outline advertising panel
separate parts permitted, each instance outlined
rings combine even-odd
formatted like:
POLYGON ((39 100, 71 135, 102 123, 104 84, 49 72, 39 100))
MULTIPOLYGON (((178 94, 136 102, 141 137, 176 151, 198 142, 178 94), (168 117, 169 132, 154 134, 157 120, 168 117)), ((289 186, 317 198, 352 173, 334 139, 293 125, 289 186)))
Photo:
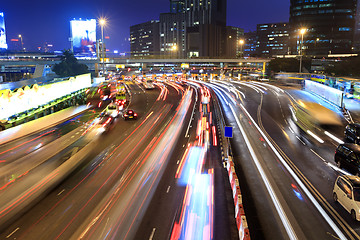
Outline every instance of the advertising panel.
POLYGON ((73 45, 74 54, 86 57, 96 57, 96 20, 94 19, 91 19, 87 20, 74 20, 70 21, 71 30, 73 45))
POLYGON ((6 41, 5 23, 4 18, 4 13, 2 12, 0 12, 0 49, 7 49, 8 47, 6 41))

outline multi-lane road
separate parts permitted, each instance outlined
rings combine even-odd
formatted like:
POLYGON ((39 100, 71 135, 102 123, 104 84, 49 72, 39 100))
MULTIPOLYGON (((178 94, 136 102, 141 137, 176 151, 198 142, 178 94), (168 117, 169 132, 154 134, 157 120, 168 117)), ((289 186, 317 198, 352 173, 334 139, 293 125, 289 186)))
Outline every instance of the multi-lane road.
MULTIPOLYGON (((232 142, 232 149, 237 167, 240 184, 244 192, 243 196, 248 220, 252 229, 251 234, 257 239, 359 239, 358 223, 351 219, 350 215, 338 204, 332 199, 332 191, 336 177, 344 172, 337 169, 334 160, 334 154, 339 142, 336 138, 327 137, 322 143, 304 133, 295 125, 290 108, 291 102, 298 98, 305 99, 313 97, 293 88, 281 88, 267 84, 252 82, 243 83, 235 82, 218 82, 209 84, 217 93, 224 110, 228 124, 234 127, 234 138, 232 142)), ((330 133, 342 141, 346 122, 343 118, 343 126, 333 129, 330 133)))
MULTIPOLYGON (((238 239, 230 186, 220 152, 219 135, 222 129, 218 129, 216 106, 221 106, 226 124, 234 128, 234 136, 231 140, 231 151, 240 183, 246 215, 252 239, 358 239, 360 232, 358 225, 343 208, 332 200, 332 189, 336 178, 341 172, 336 167, 333 159, 337 141, 329 137, 321 144, 299 130, 292 119, 291 104, 297 98, 308 98, 312 97, 293 88, 253 82, 221 82, 201 83, 189 81, 188 85, 181 85, 173 82, 157 83, 155 90, 146 90, 135 82, 127 82, 131 97, 130 107, 138 113, 138 120, 124 121, 121 116, 113 122, 107 132, 100 134, 94 124, 99 112, 91 109, 69 120, 7 143, 0 146, 0 204, 1 239, 238 239)), ((342 127, 335 129, 330 133, 342 140, 345 121, 342 127)))

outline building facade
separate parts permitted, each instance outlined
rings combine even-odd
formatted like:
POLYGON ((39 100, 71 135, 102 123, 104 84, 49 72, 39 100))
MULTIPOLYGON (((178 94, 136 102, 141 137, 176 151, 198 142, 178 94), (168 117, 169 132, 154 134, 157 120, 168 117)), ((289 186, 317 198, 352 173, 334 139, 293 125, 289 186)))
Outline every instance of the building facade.
POLYGON ((131 56, 138 57, 152 57, 160 54, 160 47, 159 36, 160 38, 159 29, 160 25, 158 20, 154 20, 131 26, 130 29, 130 46, 131 56))
MULTIPOLYGON (((168 57, 175 58, 204 57, 222 57, 228 55, 228 49, 226 47, 227 42, 226 13, 226 0, 170 0, 170 12, 160 14, 159 27, 159 50, 160 56, 164 58, 168 57)), ((139 54, 147 54, 147 47, 144 42, 144 36, 141 35, 145 28, 150 22, 137 25, 131 27, 131 35, 130 39, 132 56, 139 56, 139 54)), ((154 43, 157 39, 152 36, 154 43)))
POLYGON ((160 53, 163 57, 178 58, 184 58, 186 55, 186 34, 185 17, 185 13, 164 13, 160 15, 160 53))
POLYGON ((270 57, 280 55, 284 55, 289 54, 290 49, 289 44, 290 38, 289 34, 290 30, 288 23, 280 22, 282 23, 257 24, 257 53, 262 57, 270 57))
POLYGON ((360 52, 360 0, 358 0, 356 14, 355 24, 354 35, 354 51, 358 53, 360 52))
POLYGON ((320 55, 337 54, 352 53, 353 51, 355 20, 357 0, 290 0, 290 19, 289 21, 291 29, 290 38, 291 36, 291 49, 293 54, 300 54, 300 45, 302 45, 302 51, 306 55, 320 55), (301 29, 306 29, 305 33, 301 35, 301 29), (301 42, 302 36, 303 38, 303 42, 301 42))
POLYGON ((258 46, 257 31, 254 31, 250 32, 244 33, 244 45, 243 56, 246 57, 258 57, 259 55, 257 51, 258 46))

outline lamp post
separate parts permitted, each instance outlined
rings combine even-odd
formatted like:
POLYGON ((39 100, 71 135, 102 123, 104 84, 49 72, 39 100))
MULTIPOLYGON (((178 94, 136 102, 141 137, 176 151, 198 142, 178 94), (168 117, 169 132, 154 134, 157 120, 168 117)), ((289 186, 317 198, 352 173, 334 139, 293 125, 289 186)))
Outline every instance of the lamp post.
POLYGON ((301 29, 300 30, 301 37, 300 48, 300 52, 299 50, 300 56, 300 60, 299 73, 303 72, 302 71, 302 58, 303 52, 302 54, 303 42, 303 38, 306 31, 307 30, 303 28, 301 29))
POLYGON ((174 54, 174 58, 178 57, 177 56, 177 48, 178 50, 177 44, 174 44, 171 48, 171 50, 174 54))
POLYGON ((243 56, 243 47, 244 43, 245 43, 243 39, 241 39, 239 40, 240 50, 240 58, 244 57, 243 56))
POLYGON ((102 51, 101 60, 102 58, 102 63, 103 77, 105 74, 105 61, 104 44, 104 25, 106 24, 106 20, 102 18, 102 19, 99 20, 99 21, 101 28, 101 33, 102 37, 101 39, 102 43, 101 47, 102 45, 101 53, 102 51))
POLYGON ((17 36, 20 38, 21 44, 21 51, 24 51, 23 42, 22 35, 20 34, 17 36))

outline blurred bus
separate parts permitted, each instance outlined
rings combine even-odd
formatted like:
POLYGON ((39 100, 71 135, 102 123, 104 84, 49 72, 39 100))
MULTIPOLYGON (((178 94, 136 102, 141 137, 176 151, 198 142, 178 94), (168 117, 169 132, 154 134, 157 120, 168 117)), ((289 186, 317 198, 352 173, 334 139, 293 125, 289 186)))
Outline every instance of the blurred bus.
POLYGON ((305 132, 309 133, 310 130, 314 134, 318 134, 322 135, 323 132, 326 131, 337 128, 342 125, 340 117, 333 111, 319 104, 314 102, 304 101, 300 100, 294 104, 293 113, 293 117, 297 126, 305 132))

